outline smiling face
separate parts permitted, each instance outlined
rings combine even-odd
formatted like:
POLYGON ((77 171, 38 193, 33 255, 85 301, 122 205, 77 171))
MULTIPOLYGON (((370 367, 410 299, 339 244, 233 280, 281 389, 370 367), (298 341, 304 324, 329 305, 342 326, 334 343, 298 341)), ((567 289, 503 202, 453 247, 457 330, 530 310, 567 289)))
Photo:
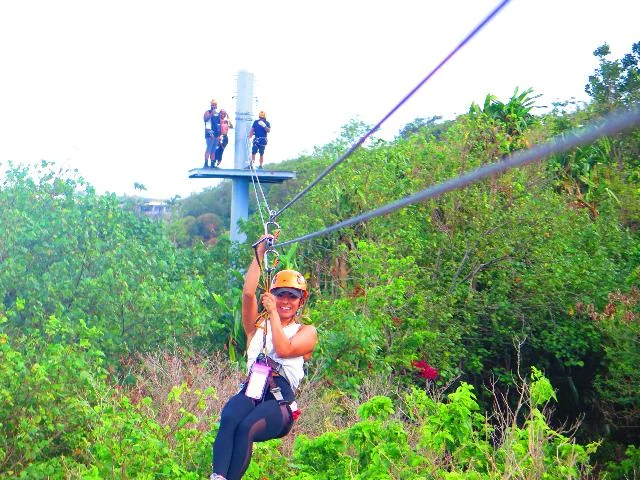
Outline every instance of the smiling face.
POLYGON ((277 311, 280 317, 281 323, 286 324, 292 322, 295 318, 297 310, 300 308, 301 300, 298 296, 286 291, 275 293, 277 311))

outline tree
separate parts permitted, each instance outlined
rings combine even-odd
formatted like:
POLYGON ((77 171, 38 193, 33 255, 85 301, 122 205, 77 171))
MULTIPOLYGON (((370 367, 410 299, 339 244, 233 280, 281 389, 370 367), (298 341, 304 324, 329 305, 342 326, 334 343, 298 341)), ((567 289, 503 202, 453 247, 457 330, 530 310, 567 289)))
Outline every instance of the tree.
MULTIPOLYGON (((588 208, 594 216, 604 208, 619 214, 625 225, 636 227, 640 208, 640 199, 635 193, 640 173, 640 129, 627 133, 601 138, 589 145, 584 145, 564 154, 556 155, 550 165, 559 178, 559 186, 575 197, 575 203, 588 208)), ((606 43, 596 49, 593 54, 599 59, 599 66, 589 78, 589 83, 584 87, 592 100, 585 110, 577 112, 574 116, 566 115, 551 119, 554 124, 564 124, 567 128, 590 121, 616 109, 625 109, 640 103, 640 42, 633 44, 631 51, 618 60, 609 60, 610 48, 606 43)))
POLYGON ((222 223, 220 218, 215 213, 206 213, 199 216, 196 220, 198 228, 198 233, 205 243, 211 244, 215 243, 222 223))
POLYGON ((37 167, 9 166, 0 195, 0 229, 3 233, 0 249, 0 308, 10 309, 20 302, 24 305, 5 328, 12 336, 39 335, 52 314, 62 322, 76 325, 81 321, 102 332, 98 346, 115 363, 117 355, 128 351, 150 349, 167 342, 186 343, 209 335, 217 324, 208 306, 207 289, 201 277, 214 267, 206 263, 198 263, 190 258, 191 252, 175 248, 165 236, 162 224, 141 218, 121 206, 115 195, 97 195, 93 188, 67 171, 55 169, 52 163, 43 162, 37 167))
POLYGON ((596 109, 600 112, 608 112, 623 106, 628 106, 640 102, 640 41, 632 45, 631 51, 618 60, 611 60, 607 58, 611 53, 609 45, 605 43, 596 49, 593 53, 599 60, 599 66, 595 73, 589 77, 589 81, 585 88, 585 92, 593 99, 596 109))
POLYGON ((412 135, 422 132, 427 135, 431 135, 437 139, 439 139, 444 131, 445 131, 449 122, 439 122, 444 117, 437 115, 435 115, 429 118, 420 117, 415 119, 403 127, 397 136, 405 139, 412 135))
POLYGON ((482 109, 474 102, 470 108, 469 114, 473 116, 485 115, 488 118, 503 125, 507 134, 506 141, 501 145, 503 153, 509 153, 513 151, 527 146, 523 140, 523 135, 528 129, 532 125, 537 122, 536 118, 531 112, 535 105, 535 99, 541 95, 532 95, 533 89, 529 88, 521 93, 518 92, 517 86, 512 96, 506 104, 497 99, 495 96, 490 94, 486 96, 482 109))

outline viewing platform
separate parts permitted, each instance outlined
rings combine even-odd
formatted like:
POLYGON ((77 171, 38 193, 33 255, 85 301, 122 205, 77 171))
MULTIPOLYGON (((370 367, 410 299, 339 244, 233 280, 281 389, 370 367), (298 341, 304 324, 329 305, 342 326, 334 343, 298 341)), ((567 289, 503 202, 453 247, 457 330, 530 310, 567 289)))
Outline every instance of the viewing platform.
POLYGON ((265 169, 257 169, 255 170, 245 169, 208 168, 200 167, 189 170, 189 178, 206 178, 237 179, 245 179, 250 182, 253 175, 257 177, 261 183, 280 183, 291 179, 296 178, 296 173, 292 171, 281 171, 265 169))

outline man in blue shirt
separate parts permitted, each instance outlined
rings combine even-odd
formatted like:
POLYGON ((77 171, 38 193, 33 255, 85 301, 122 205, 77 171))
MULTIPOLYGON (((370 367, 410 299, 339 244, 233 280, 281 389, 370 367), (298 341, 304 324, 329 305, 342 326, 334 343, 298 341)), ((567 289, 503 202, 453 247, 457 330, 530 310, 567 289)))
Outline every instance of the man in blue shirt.
POLYGON ((249 138, 253 137, 252 154, 252 166, 255 161, 255 156, 258 151, 260 155, 259 160, 259 169, 263 169, 264 151, 267 144, 267 135, 270 131, 270 123, 266 119, 266 113, 263 111, 259 111, 259 119, 254 121, 249 133, 249 138))

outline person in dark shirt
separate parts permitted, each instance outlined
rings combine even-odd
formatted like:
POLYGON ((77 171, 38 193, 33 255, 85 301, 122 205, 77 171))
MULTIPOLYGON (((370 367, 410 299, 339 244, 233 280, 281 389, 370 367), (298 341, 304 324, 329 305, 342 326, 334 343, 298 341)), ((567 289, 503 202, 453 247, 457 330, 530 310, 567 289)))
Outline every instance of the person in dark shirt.
POLYGON ((220 132, 220 117, 217 111, 217 101, 215 100, 211 100, 210 109, 205 112, 203 118, 205 126, 205 136, 206 144, 204 168, 209 167, 209 161, 211 167, 215 167, 215 151, 219 140, 220 132))
POLYGON ((267 135, 271 129, 269 121, 266 120, 266 114, 264 111, 260 111, 258 120, 255 120, 249 132, 249 139, 253 137, 252 154, 252 166, 255 162, 255 156, 258 151, 260 155, 259 160, 259 169, 263 169, 264 155, 264 151, 267 144, 267 135))

